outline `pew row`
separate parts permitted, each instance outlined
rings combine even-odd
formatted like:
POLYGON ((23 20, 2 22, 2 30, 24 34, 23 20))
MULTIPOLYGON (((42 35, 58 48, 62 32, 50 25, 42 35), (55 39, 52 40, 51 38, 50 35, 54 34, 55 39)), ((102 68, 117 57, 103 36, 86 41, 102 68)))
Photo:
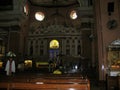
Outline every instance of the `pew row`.
POLYGON ((88 84, 83 84, 79 83, 81 84, 77 83, 44 83, 46 84, 39 82, 35 83, 0 83, 0 87, 1 89, 12 90, 90 90, 90 85, 88 84))
POLYGON ((89 80, 85 79, 87 80, 83 79, 46 79, 39 78, 35 79, 28 80, 30 81, 28 82, 20 82, 16 81, 15 83, 15 81, 9 82, 0 82, 0 90, 2 89, 9 90, 90 90, 90 84, 89 80))

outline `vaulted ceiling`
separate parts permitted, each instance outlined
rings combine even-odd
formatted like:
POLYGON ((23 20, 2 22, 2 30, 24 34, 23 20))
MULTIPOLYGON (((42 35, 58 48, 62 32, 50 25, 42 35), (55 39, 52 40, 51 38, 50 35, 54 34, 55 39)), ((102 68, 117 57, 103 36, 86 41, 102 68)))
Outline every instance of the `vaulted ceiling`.
POLYGON ((31 4, 37 6, 50 7, 64 7, 68 6, 80 4, 78 2, 78 0, 28 0, 31 4))

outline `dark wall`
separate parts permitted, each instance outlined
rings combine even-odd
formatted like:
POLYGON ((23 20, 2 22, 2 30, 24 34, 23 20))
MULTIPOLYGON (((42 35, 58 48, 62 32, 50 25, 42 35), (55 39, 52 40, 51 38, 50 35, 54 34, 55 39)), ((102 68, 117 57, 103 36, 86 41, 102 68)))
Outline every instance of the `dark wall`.
POLYGON ((13 8, 13 0, 0 0, 0 11, 7 10, 12 10, 13 8))

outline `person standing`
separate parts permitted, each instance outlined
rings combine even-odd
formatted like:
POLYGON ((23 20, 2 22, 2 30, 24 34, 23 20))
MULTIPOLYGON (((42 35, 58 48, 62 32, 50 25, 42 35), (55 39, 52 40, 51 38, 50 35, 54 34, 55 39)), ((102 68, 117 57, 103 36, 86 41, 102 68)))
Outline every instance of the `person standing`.
POLYGON ((14 73, 15 73, 16 68, 15 65, 15 61, 13 59, 16 55, 12 52, 8 52, 7 56, 9 57, 6 64, 5 69, 7 77, 8 76, 10 76, 14 73))

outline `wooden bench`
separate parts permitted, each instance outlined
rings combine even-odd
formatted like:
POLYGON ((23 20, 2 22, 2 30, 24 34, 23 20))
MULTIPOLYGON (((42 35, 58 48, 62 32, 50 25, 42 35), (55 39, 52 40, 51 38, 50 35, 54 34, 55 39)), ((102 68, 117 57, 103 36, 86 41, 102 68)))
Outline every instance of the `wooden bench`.
POLYGON ((85 84, 79 83, 81 84, 77 83, 44 83, 38 82, 40 83, 0 83, 0 88, 6 89, 9 90, 17 90, 15 89, 19 90, 17 89, 22 90, 90 90, 90 85, 89 84, 85 84))
POLYGON ((37 79, 32 79, 28 82, 33 83, 39 82, 50 83, 77 83, 81 84, 79 83, 85 84, 89 83, 89 80, 87 79, 78 79, 74 78, 68 79, 64 78, 66 79, 62 78, 63 79, 59 78, 61 79, 56 78, 58 79, 54 78, 55 79, 51 78, 53 79, 49 78, 50 79, 39 78, 35 78, 37 79))
POLYGON ((22 90, 90 90, 90 85, 89 81, 80 80, 74 79, 75 80, 71 79, 69 80, 65 79, 61 80, 57 79, 59 80, 47 79, 48 80, 44 79, 36 79, 38 80, 34 80, 29 82, 0 82, 0 88, 6 89, 9 90, 19 90, 17 89, 22 90))
POLYGON ((107 90, 120 90, 120 76, 107 76, 107 90))
POLYGON ((88 79, 86 78, 70 76, 69 77, 65 76, 55 76, 54 78, 54 74, 53 76, 44 76, 36 77, 22 78, 24 79, 16 77, 11 79, 10 82, 8 79, 8 82, 4 81, 0 82, 0 90, 2 89, 7 90, 90 90, 90 83, 88 79))

